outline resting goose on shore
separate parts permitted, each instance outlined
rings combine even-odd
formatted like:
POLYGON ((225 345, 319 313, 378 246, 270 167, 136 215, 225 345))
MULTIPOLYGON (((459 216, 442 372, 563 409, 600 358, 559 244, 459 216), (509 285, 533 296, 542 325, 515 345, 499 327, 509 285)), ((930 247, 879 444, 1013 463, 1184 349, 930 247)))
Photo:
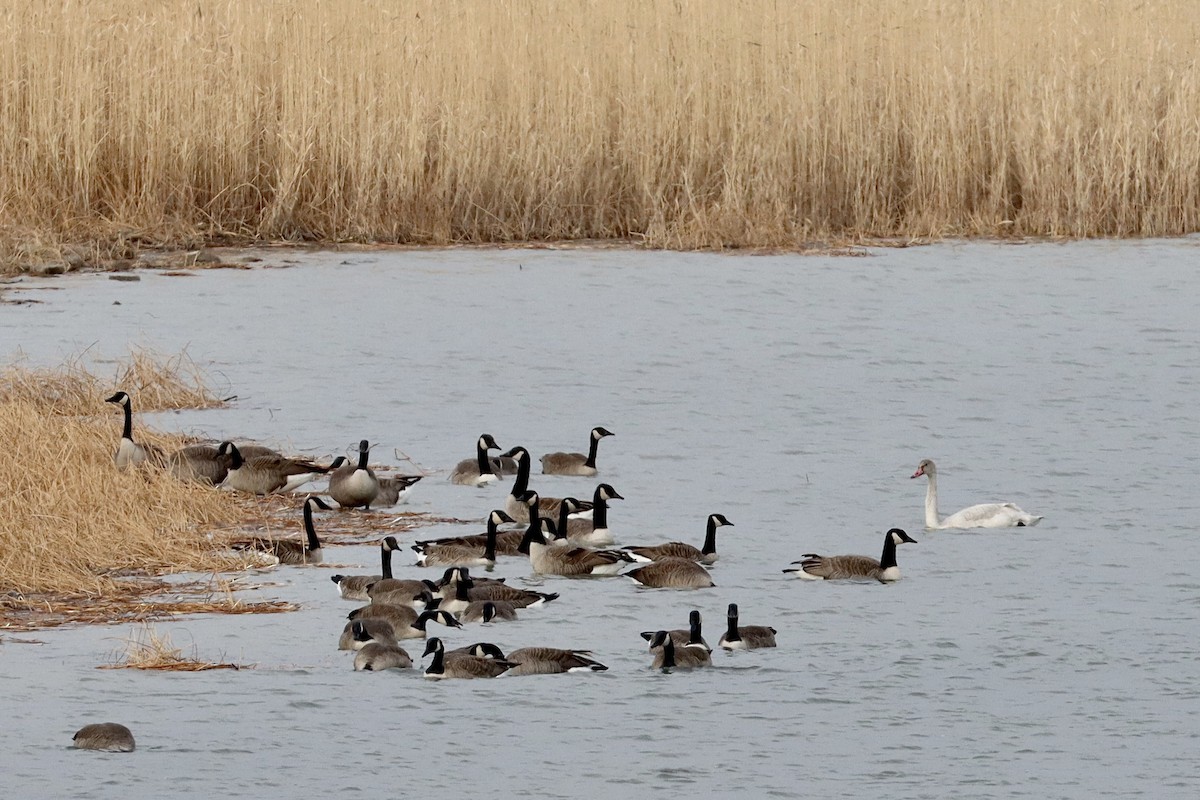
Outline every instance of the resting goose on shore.
POLYGON ((230 449, 232 442, 221 442, 219 446, 205 445, 189 445, 170 454, 167 458, 167 466, 175 478, 184 481, 216 486, 222 483, 227 476, 231 460, 230 449))
POLYGON ((142 445, 135 443, 132 437, 132 420, 131 399, 128 394, 123 391, 118 391, 104 401, 108 403, 113 403, 121 406, 124 414, 124 425, 122 435, 117 449, 114 454, 114 461, 117 467, 123 470, 130 467, 136 467, 148 461, 161 465, 165 460, 165 455, 159 447, 152 445, 142 445))
POLYGON ((722 526, 733 526, 732 522, 720 514, 711 514, 707 521, 707 532, 702 548, 698 549, 692 545, 681 542, 669 542, 664 544, 649 546, 627 546, 623 548, 631 554, 636 561, 646 563, 657 561, 666 558, 682 558, 710 565, 716 562, 718 558, 716 550, 716 529, 722 526))
POLYGON ((1027 527, 1036 525, 1042 520, 1043 516, 1029 514, 1013 503, 987 503, 975 505, 965 508, 943 519, 939 516, 937 498, 937 467, 931 459, 923 459, 911 477, 927 476, 928 482, 925 503, 925 528, 934 530, 984 528, 1027 527))
POLYGON ((436 637, 428 640, 423 656, 433 654, 434 658, 423 674, 429 679, 464 679, 493 678, 514 667, 514 663, 498 659, 486 658, 464 653, 446 653, 442 640, 436 637))
POLYGON ((728 650, 766 648, 776 647, 776 629, 765 626, 739 626, 738 604, 729 604, 727 612, 727 631, 719 641, 719 646, 728 650))
MULTIPOLYGON (((535 573, 574 577, 585 576, 610 576, 618 574, 621 568, 632 560, 628 554, 618 550, 597 550, 549 545, 544 535, 542 527, 531 524, 522 541, 521 550, 529 555, 531 565, 535 573)), ((548 520, 542 520, 542 525, 553 526, 548 520)), ((536 515, 535 507, 529 510, 536 515)))
POLYGON ((320 563, 323 559, 323 550, 313 524, 313 509, 332 510, 318 496, 308 496, 303 505, 303 521, 305 538, 299 541, 287 539, 275 540, 259 538, 235 546, 239 549, 252 549, 272 554, 283 564, 293 565, 311 563, 320 563))
POLYGON ((391 557, 393 552, 399 549, 399 544, 394 536, 387 536, 380 542, 382 575, 367 575, 348 576, 339 574, 331 576, 331 581, 337 586, 339 594, 343 599, 369 601, 368 587, 384 579, 392 579, 391 557))
MULTIPOLYGON (((692 610, 689 615, 689 628, 669 630, 668 633, 678 647, 690 646, 699 646, 711 652, 711 649, 702 637, 702 619, 700 610, 692 610)), ((656 631, 643 631, 640 636, 647 641, 652 641, 656 631)))
POLYGON ((328 470, 310 461, 298 460, 276 455, 261 455, 245 459, 236 445, 230 443, 229 450, 231 460, 228 473, 222 485, 251 494, 262 495, 290 490, 311 480, 328 470))
POLYGON ((542 474, 577 476, 594 476, 598 473, 596 462, 599 441, 603 437, 615 435, 601 426, 592 429, 589 436, 589 450, 587 455, 580 453, 558 452, 546 454, 541 457, 542 474))
MULTIPOLYGON (((525 495, 529 490, 530 468, 530 455, 524 447, 513 447, 507 454, 517 459, 517 474, 509 494, 506 498, 505 510, 517 523, 529 523, 529 508, 525 495)), ((539 496, 537 500, 539 507, 539 515, 544 518, 554 519, 558 516, 561 499, 557 498, 539 496)), ((581 507, 580 513, 591 517, 591 503, 580 503, 581 507)))
POLYGON ((711 587, 715 585, 706 569, 697 562, 687 559, 667 557, 650 563, 623 574, 646 587, 657 588, 697 589, 711 587))
POLYGON ((712 666, 711 657, 708 648, 693 646, 676 647, 672 638, 666 631, 657 631, 650 643, 650 650, 654 655, 651 668, 666 672, 673 669, 692 669, 712 666))
POLYGON ((885 535, 881 560, 861 555, 842 555, 825 557, 811 553, 803 555, 801 561, 791 562, 801 566, 784 569, 783 573, 789 573, 806 580, 876 580, 882 583, 894 582, 901 577, 896 558, 896 546, 902 543, 918 543, 901 529, 892 527, 885 535))
POLYGON ((457 464, 449 476, 449 481, 455 484, 480 487, 496 481, 498 476, 491 460, 488 456, 488 450, 500 448, 491 435, 486 433, 481 435, 477 441, 477 454, 475 459, 465 459, 457 464))

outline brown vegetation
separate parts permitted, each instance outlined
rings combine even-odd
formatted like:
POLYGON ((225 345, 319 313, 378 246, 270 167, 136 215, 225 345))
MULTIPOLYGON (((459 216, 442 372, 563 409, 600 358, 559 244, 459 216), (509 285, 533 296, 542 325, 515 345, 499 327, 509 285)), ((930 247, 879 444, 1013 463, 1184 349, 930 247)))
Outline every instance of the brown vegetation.
POLYGON ((1200 92, 1195 55, 1200 19, 1189 4, 1162 0, 1017 0, 1001 3, 924 0, 776 2, 772 0, 695 0, 690 2, 393 0, 151 3, 117 0, 67 4, 37 0, 0 9, 0 238, 11 266, 61 254, 65 242, 85 242, 85 254, 129 255, 142 247, 257 240, 425 243, 630 239, 657 247, 798 246, 817 237, 925 237, 947 235, 1135 236, 1182 233, 1200 228, 1200 92))
POLYGON ((126 640, 126 650, 122 657, 115 658, 114 663, 98 667, 102 669, 119 669, 124 668, 146 670, 169 671, 186 671, 190 672, 223 669, 239 670, 250 667, 233 663, 200 661, 195 647, 190 655, 185 653, 182 648, 174 647, 169 636, 146 625, 134 638, 126 640))

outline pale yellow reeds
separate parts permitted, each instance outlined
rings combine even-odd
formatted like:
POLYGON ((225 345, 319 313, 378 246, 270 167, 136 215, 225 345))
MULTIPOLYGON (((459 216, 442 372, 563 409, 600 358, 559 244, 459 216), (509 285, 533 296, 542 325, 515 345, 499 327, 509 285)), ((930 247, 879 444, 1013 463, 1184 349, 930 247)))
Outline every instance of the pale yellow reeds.
POLYGON ((221 401, 206 384, 207 376, 186 352, 169 356, 134 347, 127 358, 114 363, 111 377, 98 376, 94 371, 99 365, 87 362, 82 355, 69 358, 60 366, 49 368, 31 368, 19 362, 0 369, 0 402, 20 402, 32 404, 48 414, 71 415, 107 414, 116 419, 120 418, 120 409, 104 405, 102 401, 120 389, 132 396, 136 412, 189 408, 211 408, 221 405, 221 401))
POLYGON ((125 653, 114 656, 113 663, 98 668, 105 669, 131 669, 169 671, 204 671, 218 669, 243 669, 249 667, 233 663, 204 661, 199 658, 198 649, 194 645, 190 654, 173 645, 170 635, 146 625, 126 640, 125 653))
POLYGON ((1179 0, 877 0, 873 2, 746 0, 343 0, 196 0, 186 2, 32 0, 0 9, 0 210, 10 254, 35 253, 67 240, 107 241, 114 249, 222 238, 445 243, 628 237, 655 246, 795 245, 816 237, 1026 234, 1064 236, 1175 234, 1200 228, 1200 13, 1179 0))

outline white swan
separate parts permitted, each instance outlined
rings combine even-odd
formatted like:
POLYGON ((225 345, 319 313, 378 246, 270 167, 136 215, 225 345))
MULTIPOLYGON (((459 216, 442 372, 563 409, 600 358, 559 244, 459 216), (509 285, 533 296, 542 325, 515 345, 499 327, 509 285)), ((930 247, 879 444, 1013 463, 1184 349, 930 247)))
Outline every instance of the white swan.
POLYGON ((1035 525, 1042 520, 1043 516, 1029 514, 1013 503, 990 503, 974 505, 963 509, 943 519, 939 515, 937 503, 937 471, 935 463, 929 459, 924 459, 919 464, 911 479, 924 475, 929 479, 925 502, 925 529, 953 529, 1023 527, 1035 525))

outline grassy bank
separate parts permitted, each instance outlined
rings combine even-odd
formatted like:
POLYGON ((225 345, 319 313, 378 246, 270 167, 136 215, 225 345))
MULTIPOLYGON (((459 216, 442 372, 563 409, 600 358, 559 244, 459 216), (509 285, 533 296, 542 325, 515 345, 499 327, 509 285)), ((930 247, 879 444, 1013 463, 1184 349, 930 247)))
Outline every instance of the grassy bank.
POLYGON ((962 2, 955 0, 885 0, 873 3, 694 0, 690 2, 391 0, 147 3, 142 0, 32 1, 0 10, 0 236, 9 266, 60 252, 65 242, 86 242, 94 254, 123 255, 143 246, 255 240, 439 243, 629 238, 658 247, 793 246, 818 238, 966 235, 1129 236, 1176 234, 1200 228, 1200 90, 1194 53, 1200 19, 1186 3, 1125 0, 962 2))

